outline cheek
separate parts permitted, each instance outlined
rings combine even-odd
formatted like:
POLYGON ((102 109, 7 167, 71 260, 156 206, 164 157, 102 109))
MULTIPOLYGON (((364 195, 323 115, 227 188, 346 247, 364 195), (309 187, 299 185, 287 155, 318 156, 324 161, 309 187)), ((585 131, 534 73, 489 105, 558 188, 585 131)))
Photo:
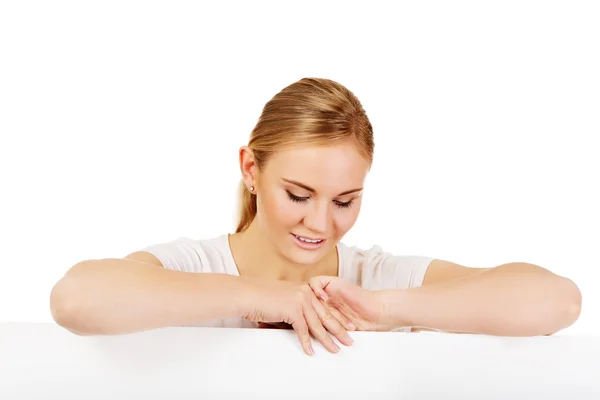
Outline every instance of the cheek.
POLYGON ((336 211, 335 222, 337 229, 343 234, 349 231, 353 226, 358 218, 361 206, 360 201, 354 204, 349 210, 344 210, 336 211))
POLYGON ((271 195, 262 202, 261 207, 261 211, 269 225, 275 226, 276 225, 295 225, 299 216, 299 207, 284 196, 271 195))
POLYGON ((357 213, 353 211, 340 211, 336 216, 335 220, 335 224, 338 230, 344 233, 350 230, 356 221, 357 219, 357 213))

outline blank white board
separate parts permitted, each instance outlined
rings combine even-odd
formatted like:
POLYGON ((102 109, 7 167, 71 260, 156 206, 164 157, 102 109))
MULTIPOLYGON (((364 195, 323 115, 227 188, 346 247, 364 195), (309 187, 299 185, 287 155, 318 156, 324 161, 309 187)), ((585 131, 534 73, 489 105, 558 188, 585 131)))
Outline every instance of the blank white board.
POLYGON ((309 398, 484 399, 600 399, 600 336, 549 336, 520 338, 426 332, 421 333, 389 332, 352 332, 355 343, 352 347, 343 347, 339 354, 331 354, 315 342, 316 355, 310 358, 302 352, 293 331, 278 330, 178 327, 160 329, 119 336, 77 336, 54 324, 42 323, 0 323, 0 399, 198 399, 233 395, 237 398, 309 398))

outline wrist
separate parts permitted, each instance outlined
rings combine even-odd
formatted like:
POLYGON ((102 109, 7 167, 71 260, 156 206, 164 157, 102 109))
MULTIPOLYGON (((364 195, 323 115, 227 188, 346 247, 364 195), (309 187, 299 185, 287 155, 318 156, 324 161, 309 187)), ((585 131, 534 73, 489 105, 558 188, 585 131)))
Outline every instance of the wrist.
POLYGON ((411 326, 410 315, 411 300, 410 299, 410 292, 405 289, 390 289, 388 290, 382 290, 381 293, 383 312, 383 319, 382 323, 391 330, 411 326))
POLYGON ((248 277, 239 277, 239 282, 240 284, 236 296, 237 315, 241 318, 247 319, 253 313, 257 310, 256 306, 259 292, 258 281, 256 278, 248 277))

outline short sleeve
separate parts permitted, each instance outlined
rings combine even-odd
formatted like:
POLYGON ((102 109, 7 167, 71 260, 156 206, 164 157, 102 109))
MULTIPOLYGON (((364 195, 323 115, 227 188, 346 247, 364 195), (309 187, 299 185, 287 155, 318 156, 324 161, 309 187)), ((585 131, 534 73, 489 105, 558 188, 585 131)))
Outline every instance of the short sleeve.
POLYGON ((355 265, 354 269, 359 276, 357 276, 361 286, 369 290, 402 289, 412 288, 421 286, 426 272, 429 265, 434 258, 416 255, 394 255, 385 251, 379 246, 374 246, 366 251, 355 247, 354 246, 353 262, 355 265))
POLYGON ((191 239, 183 237, 169 242, 154 244, 143 248, 142 251, 149 252, 158 258, 166 269, 187 272, 193 272, 195 273, 204 272, 204 266, 209 264, 204 260, 205 256, 202 250, 198 248, 198 243, 191 239))

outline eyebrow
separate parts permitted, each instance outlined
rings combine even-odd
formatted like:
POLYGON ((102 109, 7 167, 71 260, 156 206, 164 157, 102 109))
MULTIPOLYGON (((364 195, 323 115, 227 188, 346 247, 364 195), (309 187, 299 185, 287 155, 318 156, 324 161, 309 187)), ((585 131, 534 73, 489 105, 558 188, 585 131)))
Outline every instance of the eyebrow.
MULTIPOLYGON (((283 178, 282 179, 282 180, 291 184, 293 184, 313 193, 317 192, 316 191, 316 190, 306 185, 299 182, 283 178)), ((340 196, 363 190, 362 186, 361 188, 354 189, 343 192, 337 195, 340 196)))

